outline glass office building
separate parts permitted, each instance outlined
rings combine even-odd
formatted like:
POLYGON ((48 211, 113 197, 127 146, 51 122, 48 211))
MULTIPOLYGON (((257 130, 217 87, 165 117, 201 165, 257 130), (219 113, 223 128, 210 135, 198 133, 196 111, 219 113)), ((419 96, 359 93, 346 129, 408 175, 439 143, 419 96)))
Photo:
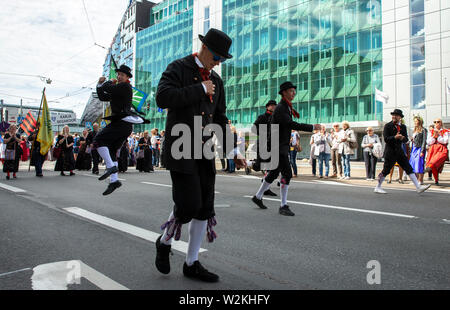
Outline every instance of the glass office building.
MULTIPOLYGON (((264 112, 266 102, 270 99, 279 100, 278 90, 281 83, 290 79, 297 87, 297 95, 294 102, 303 122, 314 123, 329 123, 345 120, 352 122, 376 120, 382 120, 382 105, 376 103, 374 98, 375 88, 382 89, 381 0, 222 0, 222 29, 234 40, 230 52, 234 57, 222 64, 221 74, 225 84, 228 117, 239 127, 250 127, 258 115, 264 112)), ((192 53, 192 1, 170 1, 161 3, 153 8, 151 26, 137 34, 136 57, 136 86, 153 95, 162 72, 171 61, 192 53), (184 2, 187 7, 179 8, 184 2)), ((166 114, 159 111, 151 95, 149 115, 152 121, 149 127, 164 128, 166 114)))
MULTIPOLYGON (((172 0, 161 3, 152 8, 151 17, 151 26, 148 28, 137 33, 136 40, 136 72, 135 83, 137 88, 142 90, 149 94, 146 111, 147 117, 151 120, 151 124, 145 126, 146 130, 153 128, 158 128, 163 130, 165 126, 166 111, 158 109, 155 100, 155 95, 159 81, 168 64, 177 59, 184 57, 192 52, 192 48, 193 0, 176 1, 172 0)), ((135 125, 135 131, 140 131, 144 128, 135 125)))

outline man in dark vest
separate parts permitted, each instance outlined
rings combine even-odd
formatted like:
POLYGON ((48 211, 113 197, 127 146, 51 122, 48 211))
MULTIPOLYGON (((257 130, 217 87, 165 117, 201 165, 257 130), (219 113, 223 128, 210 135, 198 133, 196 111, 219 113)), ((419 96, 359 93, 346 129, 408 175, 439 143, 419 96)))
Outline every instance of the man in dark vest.
POLYGON ((86 138, 86 143, 90 149, 90 153, 92 157, 93 166, 92 171, 93 174, 99 174, 99 170, 98 165, 99 165, 100 157, 97 150, 94 147, 93 143, 96 136, 99 130, 99 126, 96 122, 93 125, 93 130, 89 132, 88 136, 86 138))
POLYGON ((39 177, 43 177, 42 168, 43 164, 45 160, 45 155, 41 155, 40 150, 41 145, 39 141, 37 141, 37 137, 39 130, 40 125, 39 120, 36 125, 36 129, 29 135, 28 140, 30 142, 32 142, 32 149, 30 161, 30 165, 35 167, 36 176, 39 177))
MULTIPOLYGON (((259 115, 254 123, 254 127, 252 127, 252 132, 258 136, 260 136, 260 125, 267 125, 267 141, 269 140, 270 126, 270 119, 275 109, 277 104, 275 100, 270 100, 266 105, 266 110, 264 114, 259 115)), ((252 169, 255 171, 261 171, 261 163, 269 160, 261 160, 259 145, 259 137, 256 144, 257 152, 257 159, 252 162, 248 163, 248 169, 252 169)), ((270 196, 276 196, 276 194, 269 189, 263 194, 270 196)))
MULTIPOLYGON (((168 274, 170 270, 169 255, 172 239, 179 240, 182 225, 189 223, 189 238, 188 249, 185 262, 183 266, 183 273, 186 277, 193 278, 208 282, 215 282, 220 279, 217 275, 205 269, 198 260, 198 255, 205 232, 210 243, 217 237, 212 227, 216 225, 214 206, 215 180, 215 159, 207 159, 202 152, 200 159, 192 154, 196 144, 202 144, 209 142, 213 135, 211 131, 203 133, 203 137, 197 137, 191 134, 196 130, 203 131, 204 127, 213 124, 220 126, 224 138, 228 121, 226 114, 226 104, 223 80, 211 69, 233 56, 228 53, 232 41, 226 34, 221 31, 211 28, 205 36, 199 35, 202 44, 199 52, 170 63, 161 78, 157 89, 156 100, 158 107, 168 110, 166 125, 163 157, 165 166, 170 172, 172 183, 172 193, 174 204, 173 211, 170 215, 168 221, 162 226, 163 234, 157 239, 156 246, 157 253, 155 261, 156 267, 161 273, 168 274), (190 156, 180 158, 176 153, 178 149, 172 150, 178 137, 175 128, 179 125, 187 126, 191 133, 188 138, 192 145, 190 156)), ((237 164, 240 168, 244 167, 243 161, 239 160, 237 164)))
POLYGON ((277 124, 278 128, 277 133, 279 141, 279 162, 276 168, 270 171, 264 180, 257 193, 251 200, 262 209, 268 209, 263 203, 262 199, 264 192, 269 188, 271 184, 278 176, 281 172, 280 187, 281 205, 278 212, 282 215, 291 216, 295 215, 289 208, 287 201, 288 189, 292 173, 289 157, 291 131, 294 130, 311 132, 315 129, 319 130, 320 124, 313 125, 298 123, 293 121, 292 117, 299 118, 299 113, 292 107, 292 102, 296 94, 296 87, 290 82, 281 83, 279 93, 282 97, 281 101, 276 107, 272 115, 270 123, 271 127, 277 124))
POLYGON ((102 101, 110 101, 112 115, 104 118, 112 122, 108 125, 95 136, 93 144, 104 161, 106 166, 106 170, 104 174, 98 178, 103 181, 110 176, 110 182, 106 190, 102 195, 108 195, 118 188, 122 185, 118 178, 118 160, 120 149, 132 131, 134 123, 144 123, 144 119, 131 111, 133 94, 131 85, 129 80, 132 76, 131 69, 125 65, 121 65, 120 68, 115 70, 117 73, 117 79, 106 81, 106 77, 101 77, 98 82, 97 89, 98 98, 102 101))
POLYGON ((392 121, 388 123, 384 126, 383 134, 384 140, 386 144, 384 154, 384 166, 382 171, 379 175, 378 183, 374 191, 375 193, 386 194, 386 192, 381 187, 386 177, 397 162, 402 169, 407 173, 410 179, 414 184, 418 193, 421 193, 425 191, 431 186, 430 184, 421 186, 417 179, 416 175, 413 173, 413 169, 409 163, 408 159, 402 148, 402 144, 408 141, 407 127, 401 123, 403 116, 402 110, 396 109, 391 113, 392 117, 392 121))

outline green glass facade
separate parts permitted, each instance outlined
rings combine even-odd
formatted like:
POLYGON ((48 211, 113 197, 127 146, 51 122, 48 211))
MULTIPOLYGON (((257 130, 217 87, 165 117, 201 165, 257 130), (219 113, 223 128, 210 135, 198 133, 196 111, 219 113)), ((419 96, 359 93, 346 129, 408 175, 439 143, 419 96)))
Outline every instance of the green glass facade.
POLYGON ((168 64, 177 59, 184 57, 192 52, 193 10, 193 1, 181 0, 183 1, 166 1, 152 8, 151 17, 151 26, 137 33, 136 38, 136 75, 135 79, 137 88, 142 90, 149 94, 146 111, 147 117, 151 120, 151 124, 134 126, 136 131, 148 130, 152 128, 157 128, 161 129, 165 128, 166 111, 160 111, 156 105, 155 96, 157 87, 161 76, 168 64))
POLYGON ((264 0, 223 0, 223 29, 233 40, 231 54, 235 57, 222 65, 222 77, 225 81, 228 115, 233 123, 246 125, 250 124, 265 110, 264 105, 270 99, 279 100, 278 90, 281 83, 290 79, 298 88, 295 105, 301 116, 302 121, 313 123, 327 123, 344 120, 359 121, 382 119, 382 107, 379 103, 375 108, 374 92, 375 88, 382 89, 381 4, 381 0, 280 0, 276 1, 264 0))

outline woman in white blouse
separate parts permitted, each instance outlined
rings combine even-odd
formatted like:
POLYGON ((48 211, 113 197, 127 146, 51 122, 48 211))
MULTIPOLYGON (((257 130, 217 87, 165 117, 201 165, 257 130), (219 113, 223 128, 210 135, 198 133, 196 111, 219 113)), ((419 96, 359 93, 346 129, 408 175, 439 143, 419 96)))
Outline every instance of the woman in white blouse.
POLYGON ((326 132, 326 126, 322 125, 320 132, 313 136, 315 147, 315 153, 314 155, 318 157, 319 161, 319 178, 323 178, 323 164, 325 163, 326 170, 325 171, 325 178, 328 178, 329 172, 329 163, 331 152, 332 138, 330 134, 326 132))
POLYGON ((432 171, 435 181, 435 185, 439 185, 439 174, 442 170, 444 164, 448 157, 448 145, 450 133, 450 130, 444 129, 442 124, 442 120, 439 118, 434 121, 435 128, 428 133, 427 142, 429 146, 426 168, 427 172, 432 171))

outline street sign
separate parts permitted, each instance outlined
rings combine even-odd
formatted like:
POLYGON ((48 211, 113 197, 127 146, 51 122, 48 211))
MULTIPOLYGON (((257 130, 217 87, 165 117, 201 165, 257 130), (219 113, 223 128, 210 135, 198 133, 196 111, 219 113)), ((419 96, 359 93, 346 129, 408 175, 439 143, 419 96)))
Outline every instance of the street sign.
POLYGON ((106 121, 103 120, 101 123, 100 128, 103 128, 107 126, 106 121))
POLYGON ((86 122, 85 125, 86 129, 87 128, 93 129, 92 122, 86 122))
POLYGON ((51 112, 51 121, 53 125, 57 125, 58 126, 62 125, 73 124, 77 123, 76 115, 75 113, 55 112, 51 112))

